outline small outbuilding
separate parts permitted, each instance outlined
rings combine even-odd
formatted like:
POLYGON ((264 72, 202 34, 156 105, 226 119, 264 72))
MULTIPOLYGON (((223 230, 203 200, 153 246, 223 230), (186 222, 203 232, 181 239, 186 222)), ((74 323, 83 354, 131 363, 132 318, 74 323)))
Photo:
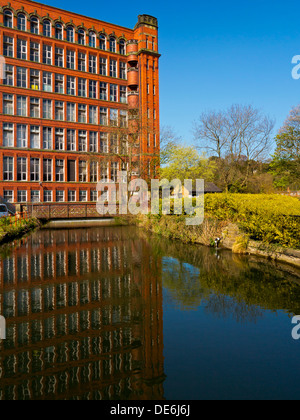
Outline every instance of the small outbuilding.
POLYGON ((223 191, 212 182, 205 182, 204 191, 204 193, 222 193, 223 191))
MULTIPOLYGON (((212 182, 204 182, 204 194, 220 193, 224 192, 212 182)), ((188 197, 196 197, 196 192, 194 189, 191 195, 182 185, 182 193, 183 194, 179 193, 180 186, 178 190, 178 188, 173 189, 171 194, 174 196, 177 196, 177 198, 188 197)))

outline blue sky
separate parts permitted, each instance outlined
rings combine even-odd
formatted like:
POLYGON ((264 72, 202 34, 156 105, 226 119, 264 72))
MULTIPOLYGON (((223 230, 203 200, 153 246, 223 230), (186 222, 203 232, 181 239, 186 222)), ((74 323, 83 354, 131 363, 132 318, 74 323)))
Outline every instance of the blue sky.
POLYGON ((300 55, 300 1, 288 0, 284 1, 230 0, 176 2, 168 0, 148 0, 146 4, 136 0, 126 1, 102 2, 90 0, 86 3, 78 0, 48 0, 44 3, 127 27, 133 28, 137 21, 138 14, 149 14, 158 18, 159 26, 159 49, 162 56, 160 60, 160 109, 161 125, 171 126, 188 143, 192 142, 192 123, 202 112, 211 109, 222 109, 233 104, 251 104, 276 119, 276 130, 281 126, 292 107, 300 103, 300 80, 296 81, 291 76, 293 56, 300 55))

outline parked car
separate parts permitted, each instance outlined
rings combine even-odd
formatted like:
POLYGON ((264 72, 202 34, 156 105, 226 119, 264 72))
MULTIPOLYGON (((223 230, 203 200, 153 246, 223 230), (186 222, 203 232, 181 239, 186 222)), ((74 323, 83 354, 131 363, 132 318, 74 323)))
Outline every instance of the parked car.
POLYGON ((0 204, 0 218, 2 217, 6 217, 10 214, 9 213, 7 206, 4 204, 0 204))

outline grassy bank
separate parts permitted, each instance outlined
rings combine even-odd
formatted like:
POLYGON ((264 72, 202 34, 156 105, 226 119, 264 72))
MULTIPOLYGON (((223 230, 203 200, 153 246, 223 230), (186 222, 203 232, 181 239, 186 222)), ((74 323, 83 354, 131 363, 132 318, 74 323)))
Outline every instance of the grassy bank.
POLYGON ((139 216, 128 219, 133 223, 145 229, 169 239, 179 240, 184 243, 202 244, 208 246, 214 246, 214 239, 221 236, 222 231, 228 223, 211 218, 206 218, 203 224, 196 226, 186 226, 186 216, 166 215, 155 216, 151 215, 152 216, 139 216))
POLYGON ((13 217, 14 218, 4 218, 0 219, 0 245, 4 244, 19 238, 34 230, 36 228, 40 226, 40 222, 35 218, 25 220, 25 219, 21 220, 17 220, 13 217))

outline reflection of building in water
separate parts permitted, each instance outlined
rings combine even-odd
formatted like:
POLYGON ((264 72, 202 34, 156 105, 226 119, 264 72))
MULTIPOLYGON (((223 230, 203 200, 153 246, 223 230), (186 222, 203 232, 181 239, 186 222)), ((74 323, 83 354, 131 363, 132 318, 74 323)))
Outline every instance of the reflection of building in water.
POLYGON ((7 340, 0 343, 0 399, 61 399, 65 398, 96 399, 163 399, 163 384, 162 288, 160 280, 160 267, 151 257, 147 243, 135 236, 129 237, 130 229, 108 228, 87 230, 41 231, 30 237, 24 245, 14 251, 13 255, 1 261, 0 294, 0 313, 7 318, 7 340))

